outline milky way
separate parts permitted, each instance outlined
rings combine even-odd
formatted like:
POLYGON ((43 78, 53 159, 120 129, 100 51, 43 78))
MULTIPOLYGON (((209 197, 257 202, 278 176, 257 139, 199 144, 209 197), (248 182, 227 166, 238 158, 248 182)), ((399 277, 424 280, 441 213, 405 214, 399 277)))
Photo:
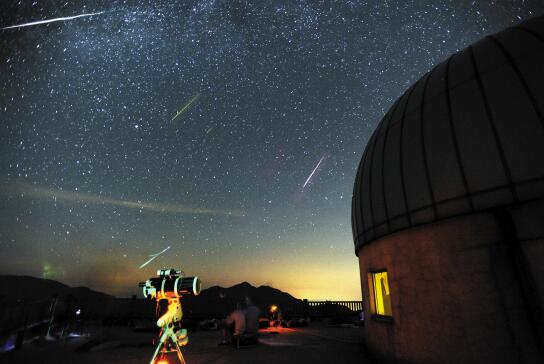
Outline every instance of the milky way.
POLYGON ((201 277, 205 285, 239 283, 270 284, 300 297, 360 299, 359 274, 351 237, 350 208, 355 171, 370 134, 390 105, 408 86, 445 57, 488 34, 544 12, 542 1, 308 1, 131 1, 86 1, 73 2, 1 1, 0 28, 41 20, 104 12, 99 15, 0 31, 0 274, 31 274, 123 295, 137 292, 137 282, 149 277, 163 264, 201 277), (140 271, 139 264, 166 246, 172 248, 140 271), (311 188, 300 189, 318 159, 327 156, 311 179, 311 188))

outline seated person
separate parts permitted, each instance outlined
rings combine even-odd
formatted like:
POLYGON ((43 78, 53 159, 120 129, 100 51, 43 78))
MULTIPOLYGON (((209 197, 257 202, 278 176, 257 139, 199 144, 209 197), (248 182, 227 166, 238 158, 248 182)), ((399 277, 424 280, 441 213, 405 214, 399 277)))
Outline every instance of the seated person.
POLYGON ((248 344, 257 342, 259 325, 260 310, 254 305, 249 297, 245 297, 245 309, 243 310, 245 317, 245 330, 243 338, 245 343, 246 341, 248 344))
POLYGON ((243 310, 243 305, 240 301, 236 306, 236 309, 229 314, 222 322, 222 340, 219 345, 225 345, 235 341, 236 338, 242 335, 245 331, 246 327, 245 318, 243 310))

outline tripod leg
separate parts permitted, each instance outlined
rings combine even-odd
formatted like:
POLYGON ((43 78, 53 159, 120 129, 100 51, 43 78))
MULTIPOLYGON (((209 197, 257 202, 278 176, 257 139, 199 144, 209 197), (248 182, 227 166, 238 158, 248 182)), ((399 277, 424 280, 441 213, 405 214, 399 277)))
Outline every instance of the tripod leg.
POLYGON ((177 340, 171 340, 173 341, 176 348, 177 354, 178 354, 178 358, 181 364, 185 364, 185 361, 180 348, 177 342, 177 340))
POLYGON ((151 360, 150 364, 154 364, 156 358, 159 353, 162 346, 163 346, 163 342, 161 341, 160 340, 157 346, 153 356, 151 360))

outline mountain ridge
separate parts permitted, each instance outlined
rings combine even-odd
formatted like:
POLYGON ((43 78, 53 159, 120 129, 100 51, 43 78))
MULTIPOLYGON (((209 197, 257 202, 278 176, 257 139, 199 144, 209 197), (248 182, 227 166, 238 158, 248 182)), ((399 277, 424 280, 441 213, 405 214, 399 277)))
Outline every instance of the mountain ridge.
POLYGON ((0 296, 9 298, 13 296, 16 291, 16 299, 33 299, 37 300, 50 298, 55 295, 61 298, 72 298, 90 300, 94 300, 115 299, 116 297, 102 292, 96 291, 84 286, 73 287, 55 280, 25 275, 0 275, 0 296))
MULTIPOLYGON (((85 286, 71 286, 56 280, 26 275, 0 275, 0 297, 8 297, 13 296, 13 292, 17 292, 17 299, 40 299, 49 298, 55 295, 64 298, 71 296, 78 299, 123 299, 103 292, 97 291, 85 286)), ((200 295, 194 298, 204 297, 211 298, 218 294, 221 299, 226 296, 238 300, 242 300, 246 295, 257 301, 267 300, 267 295, 271 299, 280 302, 299 300, 288 293, 267 285, 254 286, 246 280, 228 287, 215 285, 202 290, 200 295)))

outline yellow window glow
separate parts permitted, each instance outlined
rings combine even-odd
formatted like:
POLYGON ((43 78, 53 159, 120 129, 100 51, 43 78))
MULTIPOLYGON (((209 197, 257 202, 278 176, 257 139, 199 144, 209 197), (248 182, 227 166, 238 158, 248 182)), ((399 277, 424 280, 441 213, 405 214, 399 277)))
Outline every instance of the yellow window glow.
POLYGON ((389 286, 388 281, 387 272, 378 272, 376 273, 371 273, 374 297, 375 309, 375 314, 383 316, 392 316, 391 302, 389 286))

